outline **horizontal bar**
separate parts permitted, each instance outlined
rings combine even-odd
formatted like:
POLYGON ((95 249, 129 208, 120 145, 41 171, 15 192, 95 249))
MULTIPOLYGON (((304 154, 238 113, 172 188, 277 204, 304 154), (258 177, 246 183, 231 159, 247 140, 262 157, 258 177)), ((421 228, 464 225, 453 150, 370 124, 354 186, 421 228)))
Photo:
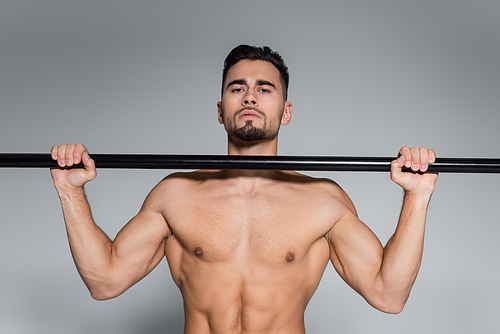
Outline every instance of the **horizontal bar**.
MULTIPOLYGON (((390 163, 395 158, 389 157, 305 156, 257 156, 213 155, 165 155, 143 154, 92 154, 91 157, 95 160, 97 168, 131 169, 241 169, 266 170, 332 171, 385 172, 390 171, 390 163)), ((500 159, 488 158, 437 158, 435 163, 429 166, 429 172, 464 173, 500 173, 500 159)), ((50 154, 30 153, 0 153, 0 167, 7 168, 58 168, 57 162, 53 160, 50 154)))

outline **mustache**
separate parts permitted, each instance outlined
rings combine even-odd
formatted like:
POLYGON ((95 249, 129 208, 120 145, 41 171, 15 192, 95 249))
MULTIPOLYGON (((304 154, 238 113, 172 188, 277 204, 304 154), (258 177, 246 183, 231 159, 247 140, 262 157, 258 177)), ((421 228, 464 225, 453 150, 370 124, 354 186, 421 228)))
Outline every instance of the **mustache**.
POLYGON ((265 114, 261 111, 258 109, 254 107, 245 107, 240 109, 235 113, 234 117, 237 117, 242 113, 246 111, 251 110, 257 113, 260 117, 265 118, 265 114))

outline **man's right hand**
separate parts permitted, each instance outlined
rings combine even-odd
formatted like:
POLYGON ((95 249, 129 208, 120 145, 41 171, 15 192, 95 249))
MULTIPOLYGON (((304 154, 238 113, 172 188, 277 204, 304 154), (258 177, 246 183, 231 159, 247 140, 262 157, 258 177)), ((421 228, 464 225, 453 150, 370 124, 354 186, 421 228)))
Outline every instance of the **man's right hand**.
POLYGON ((81 188, 86 183, 94 179, 97 175, 94 160, 90 158, 87 148, 82 144, 69 144, 54 145, 51 150, 51 155, 54 160, 57 160, 60 167, 70 167, 79 163, 82 162, 85 168, 74 168, 70 169, 56 168, 51 168, 51 174, 57 189, 64 188, 68 186, 75 188, 81 188))

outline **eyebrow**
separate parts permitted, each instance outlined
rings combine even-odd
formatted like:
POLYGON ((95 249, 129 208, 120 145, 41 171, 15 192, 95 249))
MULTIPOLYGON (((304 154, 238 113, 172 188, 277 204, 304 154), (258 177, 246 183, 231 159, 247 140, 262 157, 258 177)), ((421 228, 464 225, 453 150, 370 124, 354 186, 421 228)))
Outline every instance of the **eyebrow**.
POLYGON ((233 85, 246 85, 246 80, 242 79, 238 79, 234 80, 228 83, 227 87, 226 88, 226 89, 233 85))
POLYGON ((257 85, 262 86, 266 85, 269 86, 270 86, 276 89, 276 86, 272 83, 266 80, 258 80, 256 81, 257 85))
MULTIPOLYGON (((245 79, 237 79, 228 83, 226 89, 230 87, 232 85, 247 85, 247 83, 245 79)), ((256 84, 259 86, 270 86, 276 89, 276 86, 272 83, 266 80, 262 80, 260 79, 256 81, 256 84)))

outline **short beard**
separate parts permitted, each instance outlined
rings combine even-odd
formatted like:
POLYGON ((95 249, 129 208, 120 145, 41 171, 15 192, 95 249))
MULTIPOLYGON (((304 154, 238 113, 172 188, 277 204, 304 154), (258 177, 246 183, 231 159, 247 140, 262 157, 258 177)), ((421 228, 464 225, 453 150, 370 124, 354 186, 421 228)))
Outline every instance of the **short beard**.
POLYGON ((233 129, 232 134, 235 137, 243 141, 249 142, 253 142, 272 139, 276 137, 277 133, 273 133, 266 129, 266 123, 263 129, 260 129, 253 126, 253 120, 247 120, 245 126, 235 129, 233 129))
POLYGON ((233 118, 225 118, 224 115, 225 114, 223 109, 221 110, 226 130, 228 133, 228 135, 236 138, 242 141, 250 143, 267 140, 271 140, 275 138, 278 134, 280 126, 278 121, 281 117, 277 120, 273 120, 269 123, 264 113, 256 108, 249 107, 245 107, 236 112, 233 118), (258 128, 253 125, 253 120, 246 120, 245 125, 239 128, 235 128, 236 121, 238 116, 246 110, 253 110, 260 114, 263 119, 264 123, 262 128, 258 128), (275 122, 279 124, 276 127, 275 122))

